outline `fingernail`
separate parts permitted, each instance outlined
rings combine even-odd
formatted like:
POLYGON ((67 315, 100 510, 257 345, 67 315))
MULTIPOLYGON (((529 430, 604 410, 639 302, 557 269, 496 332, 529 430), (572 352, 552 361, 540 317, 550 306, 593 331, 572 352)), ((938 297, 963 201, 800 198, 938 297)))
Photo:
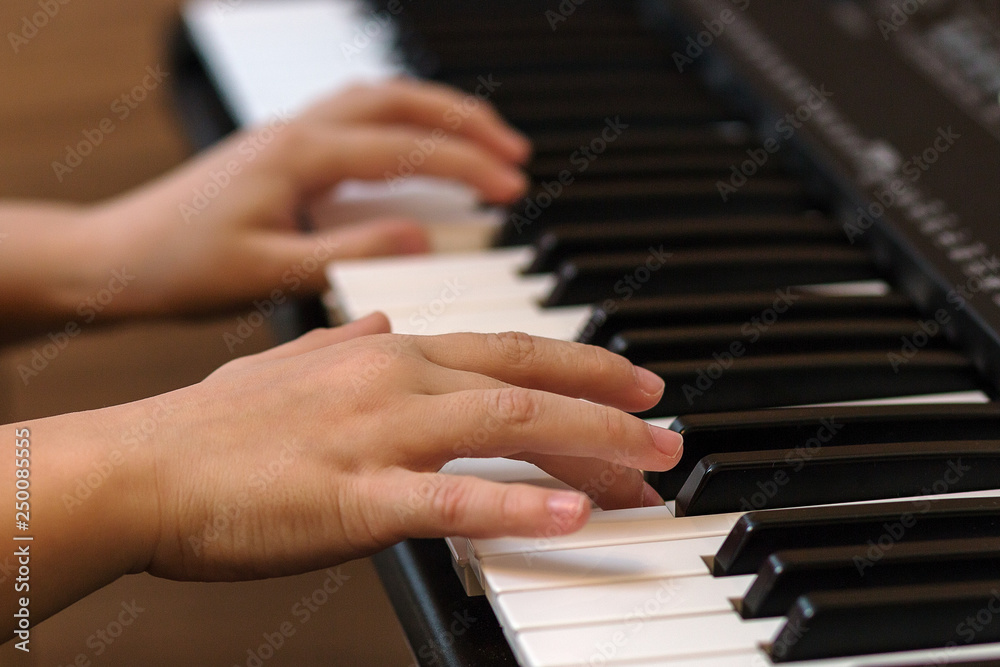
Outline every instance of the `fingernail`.
POLYGON ((646 369, 639 366, 634 366, 635 379, 640 389, 649 396, 659 396, 663 391, 665 387, 665 382, 658 375, 646 369))
POLYGON ((652 486, 648 483, 644 481, 644 488, 642 502, 642 507, 648 507, 661 506, 665 504, 664 500, 652 486))
POLYGON ((678 433, 671 430, 654 426, 650 423, 648 426, 650 431, 656 448, 665 455, 676 461, 679 460, 683 452, 683 437, 678 433))
POLYGON ((508 141, 513 153, 517 156, 517 160, 522 163, 526 161, 530 157, 532 150, 532 144, 527 138, 517 133, 509 133, 508 141))
POLYGON ((512 195, 519 196, 527 191, 529 184, 527 177, 523 174, 519 172, 509 172, 503 176, 504 186, 511 191, 512 195))
POLYGON ((558 524, 572 524, 576 522, 582 514, 587 506, 588 502, 585 496, 579 493, 565 492, 558 492, 549 496, 546 502, 547 509, 558 524))

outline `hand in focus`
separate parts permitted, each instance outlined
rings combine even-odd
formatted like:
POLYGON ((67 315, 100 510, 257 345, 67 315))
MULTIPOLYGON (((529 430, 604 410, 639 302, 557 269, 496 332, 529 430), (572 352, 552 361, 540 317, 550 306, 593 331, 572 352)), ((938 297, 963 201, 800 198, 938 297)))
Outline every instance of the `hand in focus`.
POLYGON ((177 579, 229 580, 292 574, 371 554, 404 538, 458 535, 477 537, 554 535, 578 530, 589 517, 590 502, 583 494, 437 473, 446 462, 459 457, 509 457, 529 461, 576 488, 589 488, 602 508, 620 508, 660 502, 636 469, 667 470, 680 459, 681 436, 624 413, 653 407, 663 391, 662 381, 604 349, 516 334, 407 337, 390 335, 385 317, 377 314, 338 329, 317 330, 283 346, 229 363, 201 383, 167 396, 114 409, 127 411, 116 419, 139 422, 157 399, 172 404, 170 422, 158 431, 148 452, 151 479, 136 480, 136 489, 156 489, 156 500, 142 563, 152 574, 177 579))
POLYGON ((119 316, 156 313, 196 313, 266 297, 276 288, 295 296, 317 292, 326 286, 322 262, 336 259, 424 252, 428 243, 424 231, 412 220, 380 220, 309 234, 299 232, 299 220, 312 201, 346 178, 382 181, 399 170, 400 160, 429 141, 435 146, 414 169, 420 173, 464 181, 479 191, 486 202, 508 202, 523 193, 527 183, 517 166, 527 159, 531 148, 524 138, 506 125, 488 104, 443 86, 400 79, 378 85, 356 87, 320 103, 289 122, 281 121, 236 135, 174 173, 87 213, 88 236, 101 246, 109 269, 125 266, 134 279, 106 313, 119 316))

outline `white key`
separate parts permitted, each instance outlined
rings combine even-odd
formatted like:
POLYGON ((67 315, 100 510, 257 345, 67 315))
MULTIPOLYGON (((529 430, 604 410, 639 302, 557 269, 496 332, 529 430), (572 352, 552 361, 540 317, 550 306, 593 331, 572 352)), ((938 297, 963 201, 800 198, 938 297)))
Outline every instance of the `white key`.
MULTIPOLYGON (((1000 658, 1000 645, 993 645, 966 646, 943 650, 927 650, 900 652, 887 654, 850 657, 792 663, 796 667, 883 667, 923 665, 948 665, 963 661, 995 659, 1000 658)), ((753 651, 714 656, 676 659, 669 658, 647 661, 629 662, 629 667, 768 667, 773 664, 762 651, 753 651)), ((600 664, 622 664, 615 661, 608 661, 600 664)))
POLYGON ((592 312, 590 307, 527 311, 523 308, 488 308, 479 310, 480 304, 475 304, 477 310, 463 311, 463 302, 448 307, 442 315, 436 316, 426 308, 424 312, 412 309, 379 309, 389 317, 394 332, 415 335, 435 335, 459 332, 494 333, 514 330, 552 339, 571 341, 577 338, 580 331, 589 320, 592 312))
POLYGON ((727 536, 742 513, 675 518, 669 507, 664 506, 602 512, 591 517, 590 521, 580 530, 573 534, 550 537, 519 538, 473 539, 472 543, 475 557, 481 559, 510 554, 539 554, 550 551, 633 544, 648 542, 679 541, 695 538, 727 536))
MULTIPOLYGON (((784 618, 744 620, 734 613, 662 619, 637 618, 629 622, 522 631, 507 634, 521 663, 539 667, 563 667, 573 665, 641 665, 645 667, 767 667, 773 664, 758 645, 770 643, 784 622, 784 618)), ((790 663, 798 667, 857 667, 926 664, 948 665, 964 660, 1000 659, 1000 643, 945 649, 912 651, 790 663)))
POLYGON ((755 653, 758 643, 770 641, 783 624, 783 618, 744 620, 734 612, 687 617, 656 619, 638 618, 627 622, 514 632, 513 642, 519 655, 525 663, 537 667, 558 667, 572 665, 596 665, 616 662, 706 656, 730 653, 755 653))
POLYGON ((257 124, 279 112, 296 113, 320 96, 357 81, 376 81, 400 74, 401 69, 396 63, 393 31, 386 28, 371 36, 371 44, 357 53, 345 51, 343 45, 353 45, 356 30, 364 30, 372 19, 361 2, 306 0, 220 2, 216 0, 200 0, 185 5, 184 18, 222 93, 224 102, 242 125, 257 124))
POLYGON ((459 278, 479 283, 485 280, 500 280, 510 284, 517 282, 519 268, 531 258, 532 250, 526 247, 481 252, 440 255, 425 255, 341 261, 331 266, 329 274, 330 281, 338 290, 342 289, 354 293, 374 292, 381 287, 404 292, 415 286, 438 284, 445 280, 459 278))
POLYGON ((513 591, 548 589, 569 586, 600 584, 639 579, 709 575, 709 570, 703 558, 714 556, 723 542, 723 536, 682 540, 539 552, 525 552, 479 559, 479 566, 484 587, 494 597, 513 591))
POLYGON ((502 625, 509 630, 537 629, 545 627, 600 623, 651 617, 684 616, 732 611, 730 598, 742 598, 756 575, 727 577, 695 576, 621 582, 610 585, 578 586, 506 593, 496 596, 493 604, 502 625))
POLYGON ((426 317, 435 317, 472 308, 485 310, 491 308, 502 309, 532 304, 543 298, 553 289, 553 279, 549 276, 531 276, 515 284, 506 284, 485 278, 481 283, 464 278, 450 278, 427 284, 408 285, 405 293, 399 291, 382 294, 344 294, 340 301, 347 314, 366 313, 384 308, 402 311, 426 317))
POLYGON ((477 459, 467 458, 453 460, 444 466, 440 472, 447 474, 473 476, 501 483, 525 483, 547 488, 562 489, 570 489, 569 485, 553 477, 532 464, 526 462, 500 458, 491 458, 477 459))

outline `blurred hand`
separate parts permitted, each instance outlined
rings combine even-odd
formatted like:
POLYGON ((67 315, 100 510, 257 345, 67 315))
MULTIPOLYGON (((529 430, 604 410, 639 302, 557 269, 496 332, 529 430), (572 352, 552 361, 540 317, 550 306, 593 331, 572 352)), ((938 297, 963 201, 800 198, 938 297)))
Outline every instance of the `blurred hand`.
POLYGON ((290 122, 278 120, 264 127, 239 133, 191 163, 137 191, 91 210, 87 215, 88 235, 102 250, 108 270, 124 267, 136 278, 107 311, 117 317, 155 313, 194 313, 268 297, 275 288, 297 295, 317 292, 326 286, 322 263, 338 259, 427 251, 426 233, 412 220, 381 220, 310 234, 299 232, 299 219, 314 199, 345 179, 384 180, 404 163, 419 173, 460 180, 476 188, 487 202, 507 202, 521 195, 528 185, 518 166, 529 157, 530 146, 524 138, 506 125, 487 103, 442 86, 400 79, 374 86, 357 86, 314 106, 290 122), (416 150, 421 159, 410 160, 416 150))

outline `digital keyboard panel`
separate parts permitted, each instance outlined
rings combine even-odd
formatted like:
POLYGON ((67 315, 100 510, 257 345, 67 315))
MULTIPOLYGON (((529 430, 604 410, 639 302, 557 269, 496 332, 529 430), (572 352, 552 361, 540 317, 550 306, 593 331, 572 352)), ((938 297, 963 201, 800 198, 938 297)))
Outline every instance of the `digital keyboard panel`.
MULTIPOLYGON (((490 247, 450 255, 344 262, 328 269, 333 291, 324 299, 335 322, 382 310, 402 335, 513 330, 606 346, 661 375, 669 387, 662 403, 644 416, 685 434, 685 453, 676 470, 648 477, 667 502, 662 507, 600 512, 576 535, 529 539, 449 540, 456 570, 469 591, 485 593, 520 664, 537 666, 592 665, 751 666, 792 663, 816 667, 1000 663, 1000 420, 995 395, 998 363, 994 262, 999 157, 993 115, 997 17, 988 2, 936 2, 897 16, 897 5, 879 2, 688 0, 624 3, 471 2, 446 0, 428 5, 408 4, 393 18, 398 56, 409 71, 474 92, 486 81, 497 82, 491 101, 535 143, 530 194, 507 211, 490 247)), ((557 486, 562 484, 526 463, 466 459, 448 465, 445 472, 557 486)))

